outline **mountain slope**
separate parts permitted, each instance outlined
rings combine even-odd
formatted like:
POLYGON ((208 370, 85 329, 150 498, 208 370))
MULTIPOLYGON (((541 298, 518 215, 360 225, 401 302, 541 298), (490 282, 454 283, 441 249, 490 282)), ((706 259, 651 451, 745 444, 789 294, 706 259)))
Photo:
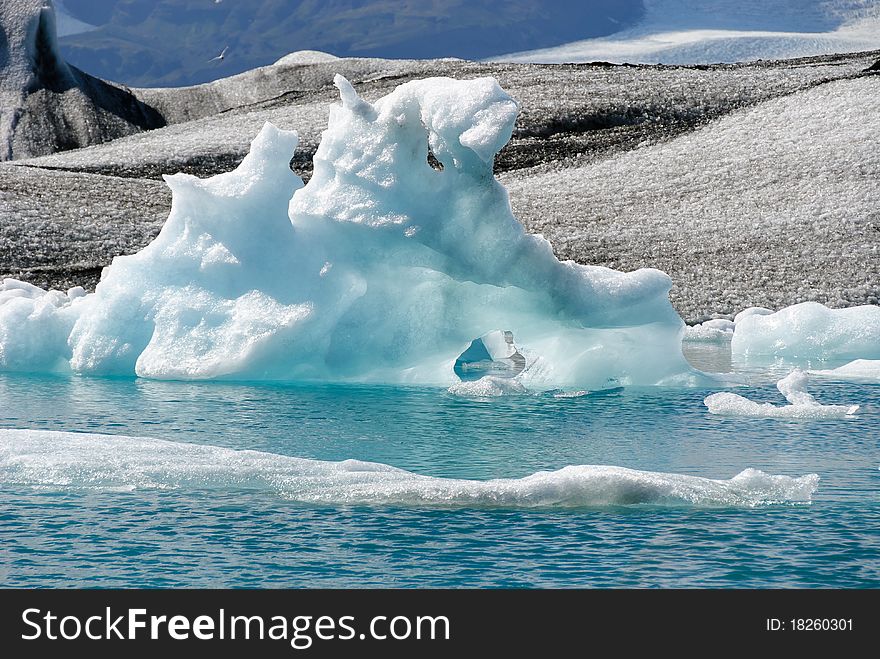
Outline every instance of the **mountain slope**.
POLYGON ((98 76, 138 86, 178 86, 205 82, 269 64, 288 52, 307 49, 326 51, 342 57, 422 58, 454 57, 476 59, 516 49, 539 48, 586 36, 606 35, 634 23, 643 14, 642 0, 445 0, 437 3, 407 0, 272 0, 224 1, 194 0, 65 0, 65 8, 80 20, 99 26, 96 30, 63 38, 63 49, 71 63, 98 76), (224 60, 210 61, 226 46, 230 47, 224 60))
POLYGON ((96 143, 163 125, 164 121, 160 115, 138 100, 129 90, 95 78, 67 64, 61 56, 56 35, 54 10, 39 0, 0 0, 0 27, 4 38, 0 43, 0 161, 49 153, 96 143))

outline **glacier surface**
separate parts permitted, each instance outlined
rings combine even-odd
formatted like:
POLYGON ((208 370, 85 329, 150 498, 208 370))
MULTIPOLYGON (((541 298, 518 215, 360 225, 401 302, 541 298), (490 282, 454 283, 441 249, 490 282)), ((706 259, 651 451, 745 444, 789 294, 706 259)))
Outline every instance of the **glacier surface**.
POLYGON ((590 259, 628 270, 646 262, 670 274, 674 282, 672 301, 688 322, 700 322, 713 315, 730 315, 749 305, 778 308, 812 299, 837 307, 878 303, 876 285, 880 272, 875 236, 880 216, 880 188, 875 181, 880 168, 880 78, 875 73, 859 79, 835 81, 734 112, 685 135, 618 154, 599 161, 531 175, 515 172, 502 173, 501 180, 510 191, 515 214, 552 241, 560 258, 590 259))
POLYGON ((314 158, 314 174, 306 187, 288 167, 298 136, 266 124, 238 169, 205 180, 183 174, 165 177, 173 195, 171 214, 156 239, 137 254, 115 257, 93 294, 72 296, 6 281, 0 312, 0 368, 178 379, 340 380, 454 385, 454 363, 474 340, 496 330, 510 331, 534 360, 517 378, 528 388, 578 387, 596 389, 619 385, 676 383, 695 375, 681 355, 682 322, 669 303, 670 278, 658 270, 644 269, 628 273, 556 260, 548 241, 525 231, 511 212, 506 190, 493 178, 493 158, 510 138, 519 105, 490 77, 466 81, 439 78, 409 82, 372 104, 362 99, 343 76, 335 78, 343 102, 331 108, 329 124, 314 158), (440 164, 439 171, 428 164, 429 149, 440 164))
POLYGON ((716 507, 751 507, 782 503, 809 503, 820 478, 815 474, 793 477, 769 474, 750 468, 725 481, 689 475, 642 471, 613 466, 580 465, 539 472, 520 478, 472 480, 425 476, 383 464, 353 460, 330 462, 259 452, 145 438, 33 430, 0 430, 0 483, 44 488, 128 491, 137 489, 252 490, 267 492, 289 500, 313 504, 509 508, 563 507, 567 508, 645 504, 650 505, 716 507))
POLYGON ((880 46, 880 3, 871 0, 644 0, 646 14, 639 23, 608 36, 565 43, 554 47, 514 53, 490 58, 496 61, 550 63, 604 61, 622 63, 700 64, 803 57, 825 53, 840 53, 872 50, 880 46))

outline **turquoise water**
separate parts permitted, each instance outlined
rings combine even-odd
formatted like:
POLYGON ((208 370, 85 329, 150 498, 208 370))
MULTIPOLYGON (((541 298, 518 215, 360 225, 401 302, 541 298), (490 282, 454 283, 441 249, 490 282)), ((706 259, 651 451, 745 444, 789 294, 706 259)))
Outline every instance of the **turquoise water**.
MULTIPOLYGON (((426 475, 474 479, 522 476, 574 464, 602 464, 727 479, 748 467, 793 477, 816 472, 821 478, 811 505, 777 504, 754 508, 639 505, 550 510, 299 504, 270 491, 248 489, 231 477, 228 488, 136 488, 131 491, 0 483, 0 586, 200 587, 880 587, 880 448, 876 429, 880 411, 880 386, 817 381, 809 388, 821 402, 862 404, 857 418, 827 421, 784 421, 709 416, 701 400, 715 389, 625 389, 575 398, 556 398, 551 394, 480 400, 459 399, 441 390, 384 387, 155 382, 142 380, 0 374, 0 428, 28 428, 147 437, 326 460, 357 459, 384 463, 426 475)), ((769 376, 737 392, 759 400, 782 402, 769 376)))

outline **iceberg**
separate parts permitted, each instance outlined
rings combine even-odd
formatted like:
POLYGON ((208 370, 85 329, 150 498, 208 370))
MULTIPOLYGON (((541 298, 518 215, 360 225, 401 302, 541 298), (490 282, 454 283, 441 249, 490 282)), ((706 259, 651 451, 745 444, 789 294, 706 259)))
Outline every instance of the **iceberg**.
POLYGON ((880 382, 880 360, 857 359, 839 367, 832 369, 810 370, 808 374, 822 377, 826 377, 841 380, 867 383, 880 382))
POLYGON ((825 419, 837 419, 854 416, 860 405, 826 405, 819 403, 806 389, 809 375, 800 369, 796 369, 787 376, 777 382, 777 388, 790 404, 785 406, 777 406, 770 403, 759 403, 734 393, 724 392, 712 394, 705 398, 704 403, 711 414, 760 418, 825 419))
POLYGON ((33 430, 0 430, 0 484, 67 490, 128 491, 142 489, 163 489, 259 491, 300 503, 336 505, 383 505, 456 508, 568 508, 634 505, 719 507, 751 507, 784 503, 809 503, 820 479, 815 473, 796 477, 769 474, 750 468, 725 481, 689 475, 643 471, 613 466, 580 465, 539 472, 524 477, 477 480, 430 477, 383 464, 350 460, 330 462, 252 451, 134 437, 33 430))
POLYGON ((680 352, 683 324, 669 302, 670 278, 656 269, 625 272, 557 260, 547 239, 527 233, 512 214, 506 191, 493 175, 494 156, 509 140, 519 108, 492 77, 465 81, 437 78, 408 82, 374 103, 362 99, 343 76, 335 77, 342 103, 334 106, 315 157, 313 177, 305 187, 289 166, 298 135, 267 124, 252 142, 250 152, 237 169, 204 180, 182 173, 164 177, 173 194, 171 213, 157 238, 138 253, 114 258, 93 294, 73 296, 31 289, 11 280, 3 286, 26 293, 0 299, 0 368, 171 379, 316 380, 427 384, 448 387, 459 381, 454 365, 475 341, 494 332, 511 332, 520 356, 504 355, 521 386, 539 390, 563 387, 589 389, 686 381, 696 376, 680 352))
POLYGON ((813 360, 838 359, 842 360, 865 359, 880 359, 880 307, 868 305, 837 309, 829 308, 816 302, 804 302, 780 310, 774 313, 753 313, 738 316, 731 344, 733 355, 745 358, 778 357, 788 359, 813 360))

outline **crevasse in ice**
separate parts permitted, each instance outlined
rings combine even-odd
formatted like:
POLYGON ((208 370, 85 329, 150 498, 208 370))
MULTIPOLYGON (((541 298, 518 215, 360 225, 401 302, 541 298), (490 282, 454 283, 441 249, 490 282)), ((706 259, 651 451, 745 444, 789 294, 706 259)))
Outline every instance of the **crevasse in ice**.
POLYGON ((253 142, 250 153, 236 170, 204 180, 182 174, 165 177, 174 195, 170 216, 157 238, 137 254, 115 258, 93 294, 45 292, 7 279, 0 292, 0 368, 22 370, 54 370, 176 379, 212 378, 408 382, 450 385, 458 380, 453 366, 474 340, 496 331, 508 332, 530 360, 517 380, 530 387, 582 386, 586 388, 685 381, 694 374, 681 356, 682 323, 668 302, 669 277, 653 268, 628 273, 558 261, 545 238, 527 233, 512 214, 505 189, 492 177, 493 158, 510 137, 519 106, 491 78, 463 81, 440 78, 409 82, 372 104, 362 100, 344 77, 336 76, 342 103, 332 108, 328 126, 314 160, 314 175, 306 187, 289 168, 297 134, 267 124, 253 142), (432 168, 427 157, 430 150, 443 167, 432 168))

